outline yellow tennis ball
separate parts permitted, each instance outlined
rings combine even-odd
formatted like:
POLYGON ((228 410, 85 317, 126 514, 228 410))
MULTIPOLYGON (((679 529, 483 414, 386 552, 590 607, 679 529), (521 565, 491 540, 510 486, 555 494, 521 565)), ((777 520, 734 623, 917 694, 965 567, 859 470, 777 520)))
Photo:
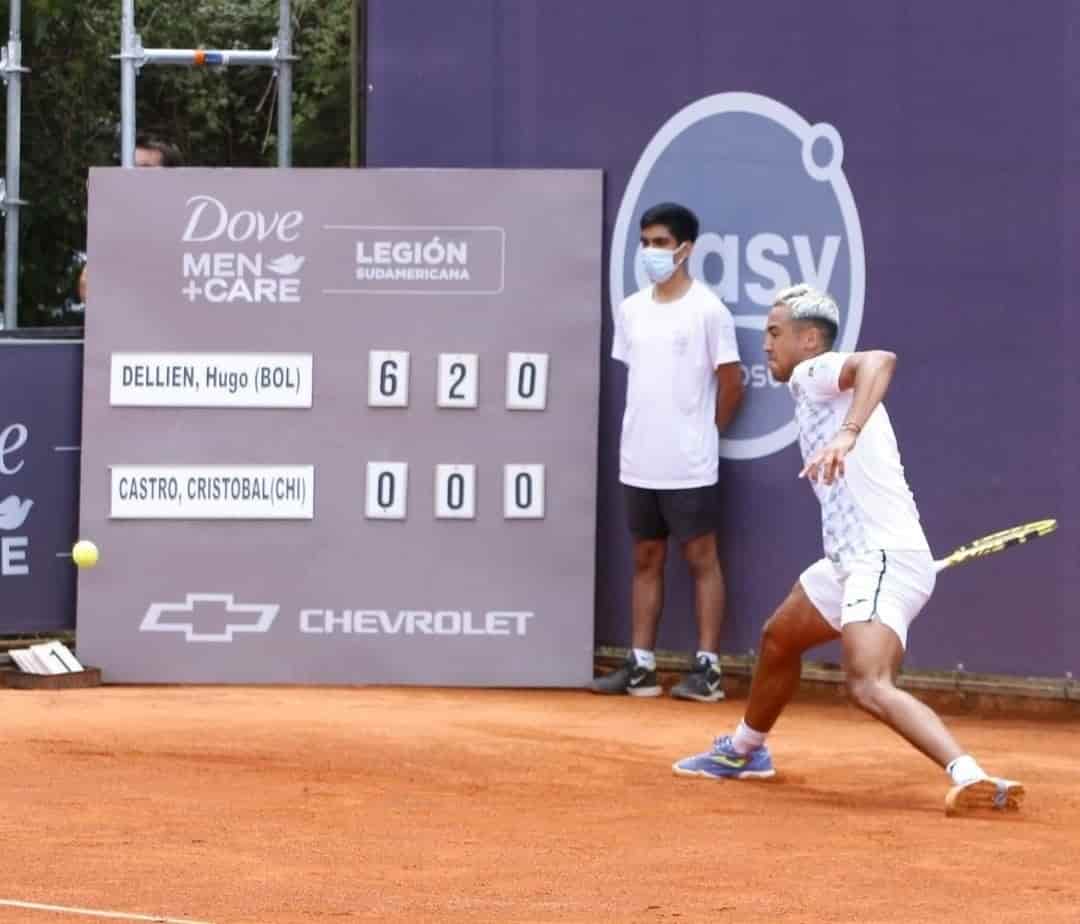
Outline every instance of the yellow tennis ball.
POLYGON ((81 568, 87 568, 92 567, 97 563, 99 555, 97 547, 94 543, 88 540, 80 540, 73 545, 72 558, 76 565, 81 568))

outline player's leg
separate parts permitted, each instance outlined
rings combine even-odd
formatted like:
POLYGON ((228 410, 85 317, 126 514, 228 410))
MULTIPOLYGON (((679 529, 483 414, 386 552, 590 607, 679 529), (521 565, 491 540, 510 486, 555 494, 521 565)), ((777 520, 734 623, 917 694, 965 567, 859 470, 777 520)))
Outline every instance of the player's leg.
POLYGON ((855 704, 887 725, 947 772, 955 786, 946 805, 951 810, 982 807, 1017 808, 1024 789, 1013 781, 993 779, 964 751, 937 714, 928 706, 894 684, 904 658, 908 627, 928 600, 934 585, 934 569, 929 554, 914 552, 878 552, 873 560, 854 568, 846 586, 842 633, 845 678, 850 697, 855 704))
POLYGON ((631 585, 631 625, 632 651, 626 662, 615 671, 593 681, 589 686, 593 692, 605 694, 628 694, 638 696, 658 696, 662 691, 657 675, 654 650, 663 601, 665 564, 668 534, 668 528, 661 511, 658 492, 624 485, 627 514, 633 542, 633 571, 631 585))
POLYGON ((804 584, 805 578, 794 586, 788 597, 763 627, 759 645, 759 655, 752 679, 750 693, 742 724, 763 737, 771 731, 780 715, 797 691, 801 678, 802 655, 808 650, 836 639, 839 633, 809 597, 804 584))
MULTIPOLYGON (((805 587, 810 586, 823 600, 835 599, 838 608, 840 587, 831 573, 831 564, 821 561, 806 572, 764 627, 760 644, 760 653, 752 681, 750 695, 745 715, 734 734, 717 738, 711 751, 680 760, 672 766, 677 775, 724 779, 767 778, 775 774, 771 758, 765 744, 766 736, 798 688, 801 674, 801 657, 805 651, 838 637, 838 631, 809 597, 805 587)), ((838 610, 829 607, 839 624, 838 610)))
POLYGON ((842 629, 845 679, 849 696, 855 705, 886 724, 932 760, 944 768, 964 752, 933 710, 917 699, 894 685, 894 679, 900 668, 904 655, 904 647, 893 629, 879 621, 848 622, 842 629))
POLYGON ((671 691, 676 698, 708 702, 713 702, 723 699, 722 675, 719 662, 720 637, 725 607, 725 587, 717 549, 716 532, 719 514, 718 485, 664 492, 662 501, 665 517, 673 537, 678 540, 694 584, 695 614, 698 632, 698 645, 693 668, 671 691))

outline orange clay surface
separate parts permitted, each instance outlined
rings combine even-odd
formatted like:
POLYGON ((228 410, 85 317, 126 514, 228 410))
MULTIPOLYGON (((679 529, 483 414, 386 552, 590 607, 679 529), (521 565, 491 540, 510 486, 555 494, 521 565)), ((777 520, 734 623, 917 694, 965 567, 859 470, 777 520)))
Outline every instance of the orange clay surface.
MULTIPOLYGON (((1080 922, 1080 729, 1075 721, 957 717, 948 723, 991 772, 1014 776, 1028 785, 1028 800, 1019 815, 947 819, 943 812, 946 776, 894 735, 845 705, 793 704, 771 742, 779 773, 776 781, 749 783, 675 779, 671 761, 707 747, 713 734, 730 729, 741 715, 742 701, 710 705, 556 692, 357 688, 106 687, 62 692, 0 690, 0 899, 228 924, 336 924, 340 922, 736 922, 1080 922)), ((0 924, 87 924, 97 918, 0 906, 0 924)))

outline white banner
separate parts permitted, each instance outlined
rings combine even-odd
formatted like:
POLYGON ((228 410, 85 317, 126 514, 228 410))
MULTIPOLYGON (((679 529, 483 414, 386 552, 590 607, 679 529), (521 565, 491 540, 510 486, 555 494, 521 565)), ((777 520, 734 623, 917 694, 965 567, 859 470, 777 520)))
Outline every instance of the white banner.
POLYGON ((313 519, 314 502, 314 466, 225 465, 111 465, 111 494, 110 517, 115 519, 313 519))
POLYGON ((279 353, 138 353, 118 352, 111 355, 110 402, 112 406, 167 407, 308 408, 312 407, 312 355, 279 353))

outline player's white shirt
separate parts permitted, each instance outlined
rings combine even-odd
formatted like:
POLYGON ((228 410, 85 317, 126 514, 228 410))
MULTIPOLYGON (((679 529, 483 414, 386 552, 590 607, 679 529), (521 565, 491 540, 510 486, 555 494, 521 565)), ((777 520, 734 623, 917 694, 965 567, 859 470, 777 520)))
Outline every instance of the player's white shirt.
MULTIPOLYGON (((895 434, 883 403, 878 405, 864 426, 852 451, 844 459, 845 475, 829 486, 819 478, 813 486, 822 508, 822 526, 825 556, 839 566, 872 550, 930 550, 914 499, 905 477, 895 434)), ((841 391, 839 385, 841 370, 850 353, 829 352, 799 363, 788 382, 795 402, 801 452, 805 461, 836 435, 848 414, 854 395, 853 390, 841 391)))
POLYGON ((620 446, 620 479, 623 484, 652 489, 678 489, 713 485, 718 479, 719 437, 715 422, 717 390, 716 367, 739 360, 734 321, 725 304, 705 285, 695 280, 686 294, 675 302, 655 302, 651 285, 627 297, 616 311, 612 356, 628 366, 627 394, 620 446))

